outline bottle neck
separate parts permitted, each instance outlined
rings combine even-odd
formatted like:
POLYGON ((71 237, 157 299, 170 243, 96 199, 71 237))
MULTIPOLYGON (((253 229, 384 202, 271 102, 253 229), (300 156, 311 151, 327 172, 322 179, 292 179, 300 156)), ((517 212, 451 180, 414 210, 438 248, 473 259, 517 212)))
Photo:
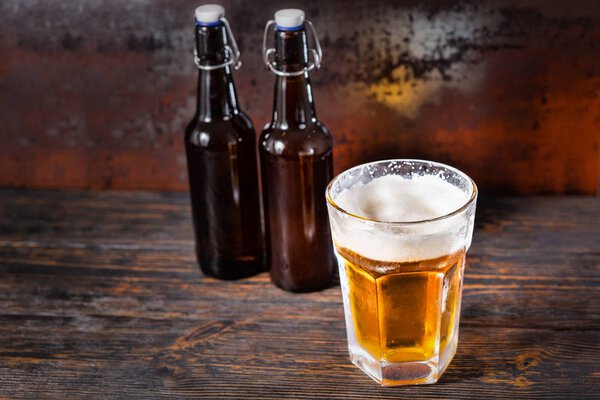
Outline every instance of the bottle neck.
MULTIPOLYGON (((301 76, 276 76, 272 126, 278 128, 294 127, 313 123, 317 121, 311 84, 308 72, 304 72, 301 76)), ((286 72, 296 72, 306 68, 308 64, 308 49, 306 32, 303 28, 296 31, 275 31, 275 55, 274 60, 276 69, 286 72)))
POLYGON ((275 84, 275 91, 273 113, 273 127, 282 128, 310 124, 317 121, 310 81, 307 72, 302 75, 293 77, 285 77, 277 76, 275 84))
MULTIPOLYGON (((239 112, 237 95, 230 65, 212 70, 199 69, 197 97, 197 109, 196 113, 199 120, 209 122, 214 119, 231 116, 239 112)), ((229 60, 225 47, 227 43, 227 38, 224 26, 220 25, 208 27, 204 26, 196 26, 196 49, 200 65, 219 65, 229 60)))
POLYGON ((197 111, 198 119, 206 122, 210 122, 214 118, 233 116, 239 112, 237 95, 231 72, 229 66, 210 71, 204 70, 199 70, 197 97, 197 111))

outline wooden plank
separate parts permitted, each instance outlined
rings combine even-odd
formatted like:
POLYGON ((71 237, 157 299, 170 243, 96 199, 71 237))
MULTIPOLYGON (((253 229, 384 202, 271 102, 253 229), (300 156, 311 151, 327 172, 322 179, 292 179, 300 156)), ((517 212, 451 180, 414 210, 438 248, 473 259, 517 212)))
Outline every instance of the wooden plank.
POLYGON ((340 292, 337 286, 318 293, 294 294, 283 292, 270 284, 267 273, 242 281, 224 282, 202 276, 195 263, 187 194, 0 190, 0 397, 15 398, 324 398, 340 399, 418 397, 423 398, 592 398, 600 389, 600 200, 592 198, 523 198, 483 199, 478 206, 476 229, 466 271, 459 352, 441 381, 429 387, 380 388, 348 361, 340 292))
POLYGON ((71 398, 164 398, 310 398, 325 397, 334 399, 419 397, 425 398, 504 398, 509 394, 518 398, 581 398, 594 396, 597 389, 599 345, 596 331, 562 331, 527 329, 461 327, 459 352, 440 382, 432 386, 394 388, 381 388, 350 363, 347 354, 343 321, 307 320, 293 319, 249 322, 226 320, 215 321, 174 319, 167 321, 107 317, 29 317, 17 336, 11 331, 16 321, 2 316, 1 336, 12 336, 11 342, 2 344, 0 364, 1 393, 8 396, 58 398, 65 395, 71 398))
MULTIPOLYGON (((88 314, 143 316, 150 318, 169 318, 174 315, 184 318, 237 318, 241 315, 253 315, 255 309, 260 309, 262 315, 278 319, 283 315, 296 318, 311 318, 316 314, 319 318, 338 319, 342 316, 339 288, 335 287, 310 297, 310 301, 301 301, 299 297, 282 292, 271 285, 266 273, 240 282, 223 282, 201 276, 191 255, 184 258, 159 248, 157 252, 164 252, 159 259, 148 262, 149 256, 140 257, 127 251, 111 252, 87 256, 88 250, 66 255, 62 252, 52 251, 38 262, 36 253, 29 262, 14 262, 14 255, 1 260, 0 271, 5 277, 0 283, 0 300, 11 310, 18 313, 28 312, 31 305, 21 299, 33 292, 46 300, 43 310, 52 315, 71 305, 88 314), (124 263, 120 268, 114 263, 124 263)), ((462 324, 478 326, 545 327, 556 329, 600 329, 600 277, 580 279, 575 272, 568 275, 559 272, 541 277, 531 277, 527 274, 506 275, 499 278, 492 272, 479 273, 476 265, 468 264, 465 279, 462 324)))

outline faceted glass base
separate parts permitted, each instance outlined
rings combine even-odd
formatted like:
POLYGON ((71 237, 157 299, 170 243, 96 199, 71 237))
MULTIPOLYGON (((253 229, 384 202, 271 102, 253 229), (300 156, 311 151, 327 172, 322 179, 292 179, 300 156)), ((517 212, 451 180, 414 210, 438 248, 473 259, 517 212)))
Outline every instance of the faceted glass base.
POLYGON ((464 251, 434 260, 427 260, 386 269, 386 274, 378 274, 359 266, 370 262, 363 259, 355 261, 350 253, 347 259, 338 250, 339 268, 349 350, 352 362, 379 383, 385 386, 434 383, 438 381, 455 354, 457 345, 464 264, 464 251))
POLYGON ((363 349, 356 345, 349 347, 351 361, 365 373, 383 386, 395 386, 406 385, 429 384, 435 383, 442 375, 456 353, 457 343, 457 335, 452 342, 448 345, 444 352, 440 356, 425 361, 392 363, 375 359, 363 349))

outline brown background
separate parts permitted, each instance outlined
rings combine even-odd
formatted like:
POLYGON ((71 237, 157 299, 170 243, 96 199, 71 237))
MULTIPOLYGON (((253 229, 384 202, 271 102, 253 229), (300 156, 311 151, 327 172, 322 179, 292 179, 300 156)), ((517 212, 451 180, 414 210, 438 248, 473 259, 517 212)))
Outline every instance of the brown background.
MULTIPOLYGON (((263 26, 277 8, 293 6, 303 8, 318 30, 324 50, 323 69, 313 75, 318 114, 334 133, 336 171, 364 161, 396 157, 426 158, 451 163, 473 176, 483 192, 527 194, 598 194, 600 146, 600 1, 497 1, 493 2, 421 1, 264 1, 222 1, 241 48, 244 66, 235 76, 241 103, 259 129, 270 119, 273 76, 262 67, 260 49, 263 26)), ((193 10, 200 2, 156 0, 134 2, 81 0, 75 2, 30 0, 0 2, 0 186, 62 188, 187 190, 182 134, 195 108, 196 72, 192 62, 193 10)))

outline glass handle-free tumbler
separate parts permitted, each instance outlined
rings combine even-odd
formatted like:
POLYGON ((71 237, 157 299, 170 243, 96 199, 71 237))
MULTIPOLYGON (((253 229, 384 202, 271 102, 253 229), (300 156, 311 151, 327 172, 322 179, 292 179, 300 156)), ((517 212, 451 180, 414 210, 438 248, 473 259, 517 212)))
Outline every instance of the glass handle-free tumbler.
POLYGON ((476 185, 466 174, 446 165, 422 160, 388 160, 361 165, 344 172, 335 178, 327 187, 327 199, 332 235, 338 260, 346 323, 349 350, 352 362, 375 380, 386 386, 433 383, 438 380, 456 353, 465 255, 471 243, 477 194, 476 185))

